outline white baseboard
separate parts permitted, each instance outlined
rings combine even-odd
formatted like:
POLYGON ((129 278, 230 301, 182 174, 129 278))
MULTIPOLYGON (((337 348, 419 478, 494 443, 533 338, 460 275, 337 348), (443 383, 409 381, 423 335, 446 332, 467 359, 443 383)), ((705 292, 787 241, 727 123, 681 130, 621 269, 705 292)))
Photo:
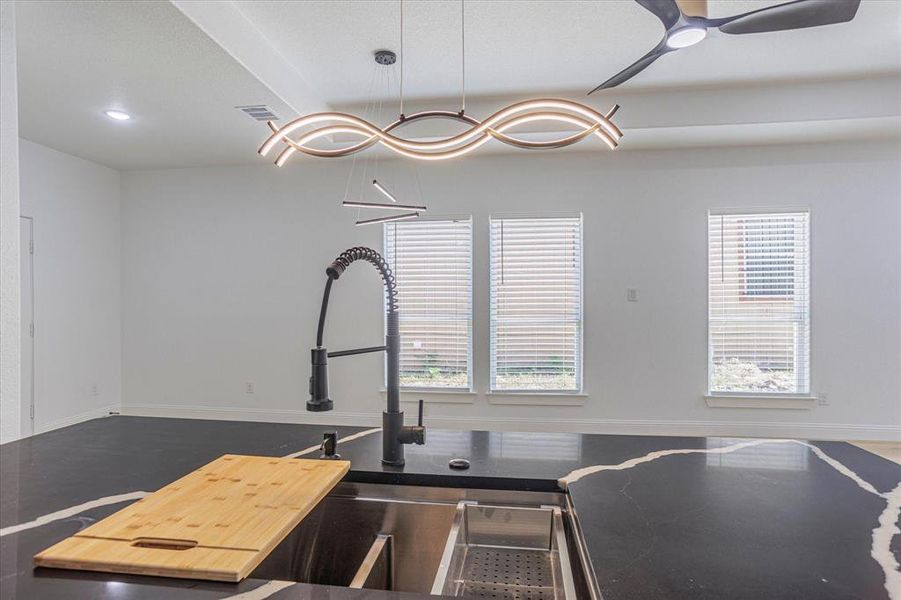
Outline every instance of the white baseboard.
POLYGON ((162 417, 257 422, 292 423, 361 426, 381 426, 381 413, 343 412, 344 411, 312 412, 295 409, 259 409, 224 407, 207 407, 184 405, 147 404, 130 404, 121 406, 121 414, 128 416, 162 417))
POLYGON ((37 423, 33 435, 44 433, 90 420, 109 416, 111 414, 118 414, 121 410, 121 405, 115 404, 96 408, 85 412, 41 424, 37 423))
MULTIPOLYGON (((651 420, 629 420, 570 418, 481 417, 461 416, 426 416, 426 426, 448 429, 515 431, 570 432, 631 435, 769 437, 823 440, 864 440, 901 441, 901 428, 881 425, 790 422, 651 420)), ((128 404, 121 407, 122 415, 269 422, 365 426, 380 426, 382 413, 349 412, 337 411, 317 413, 294 409, 258 409, 150 404, 128 404)))

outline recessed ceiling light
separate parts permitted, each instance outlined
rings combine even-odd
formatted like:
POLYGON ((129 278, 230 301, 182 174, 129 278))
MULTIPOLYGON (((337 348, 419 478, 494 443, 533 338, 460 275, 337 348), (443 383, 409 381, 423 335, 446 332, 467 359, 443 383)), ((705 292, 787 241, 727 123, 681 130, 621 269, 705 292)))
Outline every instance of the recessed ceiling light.
POLYGON ((670 48, 683 48, 697 44, 705 38, 707 32, 706 28, 700 27, 685 27, 671 33, 668 37, 666 43, 670 48))
POLYGON ((122 121, 129 120, 132 118, 129 114, 122 111, 116 110, 107 110, 103 113, 112 119, 122 121))

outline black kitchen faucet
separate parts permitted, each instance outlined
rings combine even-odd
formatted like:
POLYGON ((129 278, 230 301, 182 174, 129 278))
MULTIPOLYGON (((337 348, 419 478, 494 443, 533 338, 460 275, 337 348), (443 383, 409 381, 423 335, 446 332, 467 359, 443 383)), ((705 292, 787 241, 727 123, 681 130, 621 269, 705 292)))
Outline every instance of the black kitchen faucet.
POLYGON ((389 265, 377 251, 366 247, 355 247, 342 252, 326 269, 327 280, 324 291, 318 325, 316 345, 311 351, 312 374, 310 378, 310 398, 306 404, 308 411, 328 411, 333 409, 333 401, 329 398, 328 381, 328 358, 385 351, 387 358, 387 407, 383 414, 382 422, 383 452, 382 463, 401 467, 405 462, 403 445, 415 443, 421 445, 425 443, 425 429, 423 425, 423 402, 419 402, 418 424, 414 426, 404 426, 404 413, 400 410, 399 393, 399 362, 400 340, 398 320, 396 283, 389 265), (386 315, 387 327, 384 345, 332 352, 323 347, 323 333, 328 302, 332 283, 339 278, 350 264, 358 260, 363 260, 373 265, 381 275, 386 289, 386 315))

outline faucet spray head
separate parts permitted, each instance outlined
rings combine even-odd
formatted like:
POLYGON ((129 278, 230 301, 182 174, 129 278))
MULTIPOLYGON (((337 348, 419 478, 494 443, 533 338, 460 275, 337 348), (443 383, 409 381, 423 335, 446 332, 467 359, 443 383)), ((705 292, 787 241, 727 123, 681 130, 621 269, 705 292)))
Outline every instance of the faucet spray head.
POLYGON ((329 411, 333 409, 333 403, 329 397, 328 382, 328 362, 327 349, 319 347, 311 350, 312 374, 310 378, 310 397, 307 402, 306 405, 308 411, 316 412, 329 411))

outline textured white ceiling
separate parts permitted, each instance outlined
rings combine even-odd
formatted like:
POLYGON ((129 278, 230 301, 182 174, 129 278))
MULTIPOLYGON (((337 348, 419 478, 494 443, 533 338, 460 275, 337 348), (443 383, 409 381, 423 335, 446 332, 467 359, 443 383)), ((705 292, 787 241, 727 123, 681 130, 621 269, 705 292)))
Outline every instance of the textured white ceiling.
POLYGON ((257 158, 254 151, 267 131, 265 124, 253 120, 232 107, 266 102, 284 117, 294 113, 168 2, 34 2, 16 2, 20 127, 21 137, 106 165, 124 169, 249 162, 257 158), (133 121, 115 122, 102 113, 107 108, 119 108, 133 115, 133 121))
MULTIPOLYGON (((22 0, 16 2, 18 47, 20 133, 23 137, 115 168, 161 168, 265 161, 254 152, 269 130, 232 108, 244 104, 269 104, 283 119, 323 106, 365 103, 372 95, 387 93, 389 72, 396 92, 397 70, 377 67, 370 56, 375 48, 398 49, 398 0, 315 0, 290 2, 205 0, 142 1, 126 0, 65 2, 22 0), (135 116, 133 121, 118 123, 101 114, 106 108, 122 108, 135 116), (385 79, 372 86, 374 75, 385 79)), ((901 94, 901 0, 864 0, 856 19, 848 24, 795 32, 741 36, 715 36, 696 46, 665 57, 624 87, 591 98, 596 105, 622 102, 621 123, 634 130, 649 128, 643 144, 650 148, 656 139, 669 146, 664 128, 712 125, 719 127, 712 143, 729 141, 728 124, 817 120, 820 139, 828 139, 839 119, 897 117, 901 94), (840 83, 798 89, 797 80, 857 77, 863 84, 840 83), (872 84, 863 79, 887 71, 894 75, 872 84), (724 88, 740 95, 721 107, 724 88), (770 85, 756 83, 784 82, 785 93, 770 85), (663 91, 676 85, 684 91, 663 91)), ((490 114, 502 101, 528 94, 579 96, 638 57, 658 41, 662 29, 656 18, 631 0, 554 1, 467 0, 467 88, 473 115, 490 114)), ((405 0, 405 91, 415 108, 456 102, 460 87, 460 6, 458 0, 405 0)), ((768 6, 772 1, 710 0, 712 17, 768 6)), ((746 139, 736 132, 733 143, 746 139)), ((393 102, 385 114, 397 111, 393 102)))
MULTIPOLYGON (((659 20, 632 0, 468 0, 466 4, 466 70, 469 94, 478 95, 587 91, 649 51, 660 39, 664 30, 659 20)), ((716 33, 701 44, 663 57, 625 87, 691 86, 864 75, 900 69, 901 2, 894 0, 864 0, 854 21, 845 24, 788 32, 735 36, 716 33)), ((326 102, 344 104, 368 100, 375 65, 371 52, 382 47, 399 51, 399 0, 277 2, 253 0, 238 0, 235 4, 281 54, 317 88, 326 102)), ((460 93, 461 6, 459 0, 406 0, 404 6, 405 94, 412 98, 451 97, 460 93)), ((781 3, 772 0, 709 0, 710 17, 726 16, 781 3)), ((375 89, 384 96, 386 85, 381 81, 375 89)))

